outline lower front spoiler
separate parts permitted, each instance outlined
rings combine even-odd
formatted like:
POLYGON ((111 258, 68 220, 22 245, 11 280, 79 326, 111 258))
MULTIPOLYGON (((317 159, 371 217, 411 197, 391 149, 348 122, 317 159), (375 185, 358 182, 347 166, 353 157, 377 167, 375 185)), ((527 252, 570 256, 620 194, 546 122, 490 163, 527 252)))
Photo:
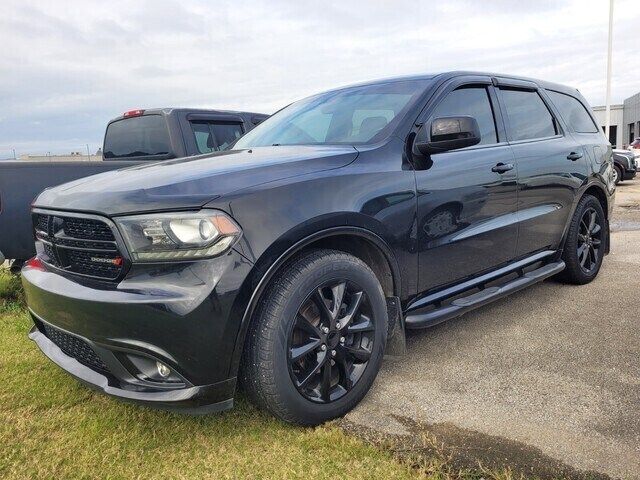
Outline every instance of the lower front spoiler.
POLYGON ((226 380, 212 385, 194 386, 171 390, 158 389, 153 391, 144 391, 122 388, 111 384, 108 377, 82 364, 72 357, 65 354, 61 349, 34 326, 28 335, 30 339, 34 341, 43 353, 47 357, 57 365, 85 385, 95 390, 120 399, 124 401, 142 404, 160 409, 195 415, 212 413, 227 410, 233 407, 233 392, 235 388, 235 378, 226 380))

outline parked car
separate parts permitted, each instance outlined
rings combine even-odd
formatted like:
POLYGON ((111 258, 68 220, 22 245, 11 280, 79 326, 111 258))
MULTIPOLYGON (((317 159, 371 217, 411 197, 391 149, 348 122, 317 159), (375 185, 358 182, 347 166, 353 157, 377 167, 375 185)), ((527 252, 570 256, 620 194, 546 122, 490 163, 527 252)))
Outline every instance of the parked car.
POLYGON ((35 254, 30 208, 30 204, 37 194, 46 188, 102 172, 126 167, 142 163, 201 154, 222 150, 267 117, 266 115, 246 112, 175 108, 165 109, 132 110, 110 121, 107 126, 103 146, 104 161, 80 162, 0 161, 0 259, 17 259, 16 266, 35 254))
POLYGON ((631 180, 636 176, 637 168, 636 160, 633 152, 626 150, 617 150, 613 150, 614 176, 614 180, 616 184, 625 180, 631 180))
POLYGON ((388 344, 401 353, 405 328, 428 328, 554 275, 569 283, 586 284, 596 277, 609 246, 609 222, 615 190, 610 146, 578 90, 548 82, 479 73, 453 72, 372 82, 326 92, 291 104, 239 139, 230 150, 102 174, 43 191, 33 204, 37 254, 22 270, 23 285, 34 326, 29 334, 46 356, 76 378, 98 390, 123 399, 190 412, 210 412, 231 408, 238 379, 253 402, 286 421, 310 426, 347 413, 365 396, 377 374, 388 344))

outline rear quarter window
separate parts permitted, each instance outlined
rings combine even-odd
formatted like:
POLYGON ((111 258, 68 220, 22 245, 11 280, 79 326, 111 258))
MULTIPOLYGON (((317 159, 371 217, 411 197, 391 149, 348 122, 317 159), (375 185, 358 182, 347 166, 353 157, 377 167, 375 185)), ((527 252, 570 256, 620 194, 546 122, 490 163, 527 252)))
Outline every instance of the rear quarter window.
POLYGON ((598 129, 585 107, 579 100, 569 95, 553 91, 547 91, 547 93, 565 121, 578 133, 597 133, 598 129))
POLYGON ((235 122, 197 121, 190 122, 194 136, 198 152, 203 154, 215 151, 225 150, 244 134, 242 124, 235 122))
POLYGON ((167 155, 171 152, 171 148, 168 133, 164 119, 161 115, 145 115, 137 117, 127 118, 113 122, 108 127, 105 135, 104 148, 104 157, 109 159, 137 157, 167 155))

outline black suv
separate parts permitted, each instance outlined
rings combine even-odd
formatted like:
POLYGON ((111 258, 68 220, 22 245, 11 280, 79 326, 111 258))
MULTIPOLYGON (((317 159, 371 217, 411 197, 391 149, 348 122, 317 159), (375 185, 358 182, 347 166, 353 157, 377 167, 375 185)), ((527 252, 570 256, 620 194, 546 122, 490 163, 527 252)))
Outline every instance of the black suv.
POLYGON ((311 425, 346 413, 362 399, 373 382, 390 344, 401 350, 404 329, 429 327, 551 276, 580 285, 595 279, 609 245, 609 224, 614 188, 610 145, 597 126, 583 97, 574 89, 550 83, 501 75, 458 72, 384 80, 330 91, 291 104, 239 139, 231 150, 104 173, 43 191, 34 202, 33 215, 38 254, 21 271, 34 327, 29 335, 51 360, 88 385, 119 398, 197 413, 231 408, 238 380, 254 402, 286 421, 311 425))
POLYGON ((616 184, 626 180, 630 180, 636 177, 637 171, 637 167, 635 157, 633 151, 621 150, 613 150, 614 180, 616 184))

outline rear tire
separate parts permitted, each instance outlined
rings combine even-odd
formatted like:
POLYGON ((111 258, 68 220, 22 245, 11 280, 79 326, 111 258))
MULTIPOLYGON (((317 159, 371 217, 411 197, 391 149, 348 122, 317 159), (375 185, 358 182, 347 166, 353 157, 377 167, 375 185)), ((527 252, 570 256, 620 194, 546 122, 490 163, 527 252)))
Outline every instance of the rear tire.
POLYGON ((607 226, 603 209, 598 199, 590 195, 586 195, 580 200, 573 217, 567 235, 562 256, 566 266, 565 270, 559 275, 559 279, 567 283, 583 285, 590 282, 596 277, 600 269, 606 249, 608 238, 606 230, 607 226))
POLYGON ((241 381, 248 396, 255 404, 287 422, 305 425, 316 425, 345 414, 358 404, 370 388, 381 366, 387 333, 387 314, 385 297, 377 277, 367 265, 359 259, 339 251, 322 249, 311 251, 297 258, 284 267, 271 282, 265 293, 248 333, 241 370, 241 381))

